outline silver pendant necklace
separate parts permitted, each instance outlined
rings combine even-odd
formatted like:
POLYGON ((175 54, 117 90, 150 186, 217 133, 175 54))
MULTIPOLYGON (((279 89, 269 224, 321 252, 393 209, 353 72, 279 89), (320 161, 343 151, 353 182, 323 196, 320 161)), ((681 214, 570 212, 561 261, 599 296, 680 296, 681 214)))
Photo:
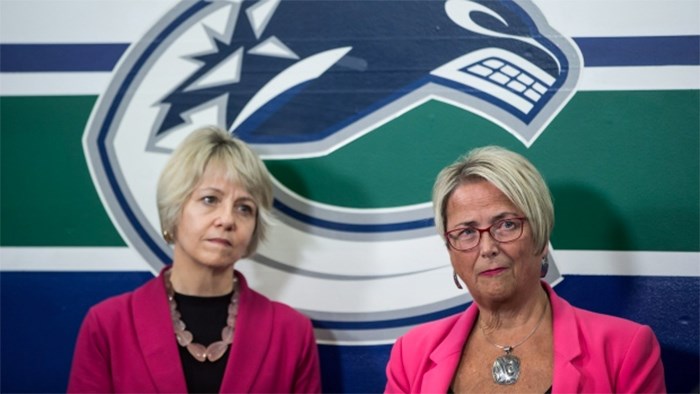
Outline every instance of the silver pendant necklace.
POLYGON ((516 383, 520 375, 520 369, 521 363, 519 358, 512 354, 513 350, 524 343, 534 335, 544 319, 544 315, 548 308, 550 302, 547 302, 538 322, 531 332, 522 340, 514 345, 500 345, 493 342, 489 339, 481 324, 479 326, 487 342, 504 351, 504 355, 497 357, 492 366, 492 375, 494 383, 501 385, 511 385, 516 383))

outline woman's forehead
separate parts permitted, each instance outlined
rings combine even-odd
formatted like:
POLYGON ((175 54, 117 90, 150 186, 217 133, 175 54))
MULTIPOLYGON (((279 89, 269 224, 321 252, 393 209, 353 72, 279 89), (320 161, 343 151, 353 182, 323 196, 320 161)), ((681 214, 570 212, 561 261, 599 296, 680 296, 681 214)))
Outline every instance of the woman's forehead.
POLYGON ((226 164, 220 161, 210 161, 206 166, 200 178, 210 177, 208 178, 221 178, 234 183, 238 183, 241 177, 238 170, 234 166, 226 164))
POLYGON ((499 189, 488 181, 480 181, 463 184, 457 187, 450 197, 446 209, 447 219, 451 222, 455 219, 461 222, 468 219, 479 222, 485 219, 496 219, 513 214, 518 215, 522 214, 515 204, 499 189))

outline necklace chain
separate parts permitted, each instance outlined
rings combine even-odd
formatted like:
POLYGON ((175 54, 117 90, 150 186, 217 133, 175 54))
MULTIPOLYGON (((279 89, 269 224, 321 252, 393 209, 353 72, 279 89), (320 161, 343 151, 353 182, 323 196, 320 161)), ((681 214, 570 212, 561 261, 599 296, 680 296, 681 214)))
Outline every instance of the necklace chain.
POLYGON ((177 308, 177 304, 174 298, 175 293, 170 279, 171 275, 171 270, 165 271, 165 285, 174 332, 179 345, 187 349, 190 354, 197 360, 201 362, 209 361, 214 362, 220 359, 225 353, 229 346, 232 342, 235 329, 235 322, 238 310, 238 301, 239 295, 237 291, 237 279, 234 275, 233 282, 233 291, 230 302, 228 306, 228 315, 226 325, 221 331, 221 341, 216 341, 207 346, 193 342, 193 336, 191 332, 186 329, 186 324, 182 321, 180 313, 177 308))
POLYGON ((544 319, 545 314, 548 308, 548 302, 544 308, 539 319, 537 324, 527 336, 519 342, 514 345, 509 346, 507 345, 500 345, 493 342, 489 339, 482 325, 480 323, 479 326, 487 342, 496 347, 503 350, 507 353, 509 353, 532 337, 539 327, 544 319))
POLYGON ((537 323, 531 332, 523 339, 512 346, 496 344, 489 339, 481 323, 479 326, 483 334, 486 341, 500 349, 505 351, 505 355, 497 357, 492 367, 492 376, 494 383, 501 385, 511 385, 516 383, 519 379, 521 362, 519 358, 510 353, 517 347, 523 344, 534 335, 544 319, 545 314, 550 304, 547 302, 537 323))

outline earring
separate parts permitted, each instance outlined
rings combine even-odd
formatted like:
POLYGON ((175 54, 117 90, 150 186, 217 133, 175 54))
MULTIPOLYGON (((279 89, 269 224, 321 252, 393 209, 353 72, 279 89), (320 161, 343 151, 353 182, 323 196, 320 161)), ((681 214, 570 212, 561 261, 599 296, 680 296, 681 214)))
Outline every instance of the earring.
POLYGON ((172 238, 170 234, 167 230, 163 230, 162 234, 164 239, 167 243, 171 243, 172 242, 172 238))
POLYGON ((548 261, 548 257, 549 256, 545 255, 542 260, 541 263, 541 268, 540 277, 543 278, 545 277, 548 271, 549 264, 548 261))
POLYGON ((458 279, 458 277, 455 271, 453 271, 453 279, 455 284, 458 289, 463 289, 463 288, 458 279))

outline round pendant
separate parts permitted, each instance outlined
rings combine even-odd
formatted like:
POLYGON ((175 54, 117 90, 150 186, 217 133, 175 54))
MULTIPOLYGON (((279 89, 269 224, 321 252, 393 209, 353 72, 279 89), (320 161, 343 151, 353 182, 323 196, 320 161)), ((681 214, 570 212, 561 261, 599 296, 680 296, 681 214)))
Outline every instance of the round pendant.
POLYGON ((494 363, 492 369, 492 374, 494 382, 500 385, 511 385, 517 382, 520 372, 520 361, 518 357, 510 354, 506 354, 497 358, 494 363))

